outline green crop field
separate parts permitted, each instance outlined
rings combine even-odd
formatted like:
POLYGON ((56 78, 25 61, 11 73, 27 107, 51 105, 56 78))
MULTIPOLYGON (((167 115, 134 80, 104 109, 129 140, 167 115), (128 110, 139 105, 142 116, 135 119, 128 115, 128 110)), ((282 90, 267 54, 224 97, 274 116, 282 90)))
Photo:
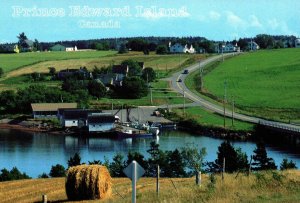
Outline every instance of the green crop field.
POLYGON ((226 86, 227 98, 230 102, 233 96, 237 107, 243 112, 272 119, 296 122, 300 121, 300 49, 282 49, 278 50, 269 50, 243 54, 237 57, 226 60, 204 77, 204 87, 206 92, 213 95, 222 100, 224 96, 224 82, 226 81, 227 85, 226 86))
POLYGON ((41 62, 48 61, 64 60, 71 59, 78 59, 93 58, 97 58, 105 56, 112 55, 116 53, 115 51, 81 51, 79 52, 33 52, 14 54, 0 54, 0 65, 4 70, 4 72, 9 72, 18 68, 34 64, 41 62))

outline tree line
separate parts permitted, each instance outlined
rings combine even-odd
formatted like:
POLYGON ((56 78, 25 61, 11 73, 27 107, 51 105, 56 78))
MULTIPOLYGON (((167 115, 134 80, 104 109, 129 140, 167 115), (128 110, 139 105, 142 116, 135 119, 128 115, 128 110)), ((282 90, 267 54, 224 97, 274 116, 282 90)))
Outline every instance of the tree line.
MULTIPOLYGON (((206 150, 205 148, 197 148, 194 146, 190 146, 168 151, 161 150, 156 142, 152 141, 147 152, 149 154, 149 158, 138 152, 128 152, 126 159, 123 154, 117 153, 111 161, 104 157, 104 162, 98 160, 90 161, 86 164, 99 164, 107 167, 112 177, 125 177, 123 170, 134 160, 138 162, 145 170, 145 177, 156 177, 156 166, 160 165, 160 177, 190 177, 195 175, 195 173, 201 171, 205 173, 218 173, 223 170, 224 158, 226 162, 225 167, 225 172, 230 173, 247 171, 276 170, 277 168, 272 158, 268 157, 265 146, 262 142, 258 142, 249 162, 247 155, 239 148, 235 149, 229 141, 222 142, 218 148, 216 161, 210 162, 205 162, 206 150)), ((14 180, 31 178, 24 173, 21 173, 15 166, 10 172, 5 168, 1 170, 0 177, 0 181, 14 180)), ((57 164, 52 166, 49 174, 44 173, 38 176, 39 178, 58 177, 64 177, 66 174, 66 170, 64 166, 60 164, 57 164)), ((75 153, 67 162, 68 168, 74 166, 87 163, 81 163, 81 158, 79 153, 75 153)), ((280 170, 293 169, 297 168, 295 163, 292 160, 284 159, 283 160, 280 166, 280 170)))

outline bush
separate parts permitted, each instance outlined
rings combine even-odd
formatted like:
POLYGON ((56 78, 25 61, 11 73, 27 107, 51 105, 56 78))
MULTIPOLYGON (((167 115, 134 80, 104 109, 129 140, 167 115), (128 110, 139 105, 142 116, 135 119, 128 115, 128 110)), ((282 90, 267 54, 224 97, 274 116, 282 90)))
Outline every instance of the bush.
POLYGON ((66 176, 66 172, 65 167, 59 164, 56 165, 51 167, 51 170, 49 174, 51 177, 64 177, 66 176))
POLYGON ((288 159, 283 159, 283 160, 280 166, 280 170, 295 169, 297 169, 296 165, 292 160, 288 161, 288 159))
POLYGON ((1 78, 4 74, 3 68, 0 67, 0 76, 1 78))
POLYGON ((68 168, 73 167, 71 166, 76 166, 81 164, 81 158, 79 153, 75 153, 73 157, 70 157, 69 161, 68 159, 68 168))

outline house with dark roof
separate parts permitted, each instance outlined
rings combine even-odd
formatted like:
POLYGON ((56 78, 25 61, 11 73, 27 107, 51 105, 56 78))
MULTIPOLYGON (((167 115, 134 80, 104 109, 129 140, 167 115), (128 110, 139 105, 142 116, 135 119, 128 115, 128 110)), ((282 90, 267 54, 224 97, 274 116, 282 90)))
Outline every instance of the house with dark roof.
POLYGON ((77 103, 32 103, 31 105, 34 119, 35 118, 53 118, 57 117, 58 111, 58 109, 63 108, 77 108, 77 103))
POLYGON ((118 86, 122 86, 122 82, 124 78, 128 76, 129 69, 128 65, 113 65, 112 69, 112 73, 116 75, 113 84, 114 82, 114 85, 118 86))
POLYGON ((107 132, 111 131, 115 129, 115 119, 114 115, 106 113, 102 113, 98 114, 93 114, 88 116, 88 130, 90 133, 103 132, 107 132))
POLYGON ((31 40, 26 40, 24 41, 25 45, 26 46, 24 46, 20 49, 24 52, 31 51, 33 50, 34 42, 31 40))
POLYGON ((103 111, 98 110, 84 109, 59 109, 58 112, 58 117, 60 121, 60 124, 64 127, 76 127, 81 128, 85 126, 87 126, 88 120, 88 116, 101 113, 103 111))

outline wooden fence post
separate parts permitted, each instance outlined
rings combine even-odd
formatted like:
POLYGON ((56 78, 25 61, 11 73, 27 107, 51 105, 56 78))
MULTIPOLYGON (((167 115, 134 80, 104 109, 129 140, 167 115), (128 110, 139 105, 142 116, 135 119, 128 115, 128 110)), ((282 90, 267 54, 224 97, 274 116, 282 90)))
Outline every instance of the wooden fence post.
POLYGON ((43 194, 45 195, 42 195, 42 201, 43 203, 47 203, 47 195, 43 194))
POLYGON ((158 196, 159 194, 159 184, 160 172, 160 168, 158 164, 157 166, 157 170, 156 183, 156 190, 158 196))

